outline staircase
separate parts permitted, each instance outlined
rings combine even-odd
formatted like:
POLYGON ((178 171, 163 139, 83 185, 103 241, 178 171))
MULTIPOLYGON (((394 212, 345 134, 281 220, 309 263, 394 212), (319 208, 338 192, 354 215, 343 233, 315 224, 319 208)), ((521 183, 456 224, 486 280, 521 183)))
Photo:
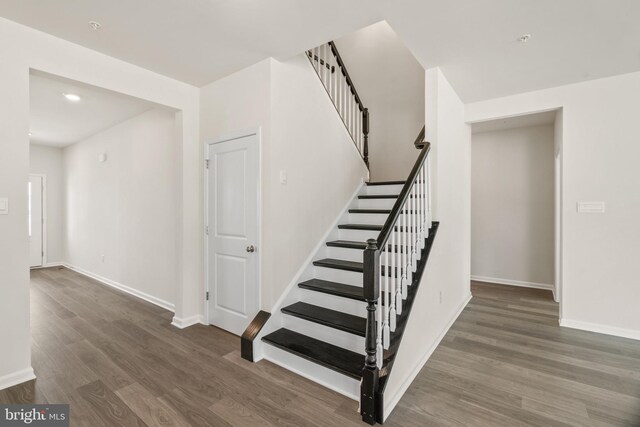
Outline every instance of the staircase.
MULTIPOLYGON (((429 143, 424 142, 424 127, 415 142, 419 152, 414 166, 405 181, 369 182, 362 185, 308 263, 271 313, 260 312, 242 336, 242 357, 251 361, 264 358, 359 401, 362 420, 370 424, 382 423, 385 417, 384 394, 423 273, 439 225, 431 219, 429 143)), ((334 44, 329 43, 306 53, 334 104, 364 162, 368 165, 368 111, 362 104, 334 44)))

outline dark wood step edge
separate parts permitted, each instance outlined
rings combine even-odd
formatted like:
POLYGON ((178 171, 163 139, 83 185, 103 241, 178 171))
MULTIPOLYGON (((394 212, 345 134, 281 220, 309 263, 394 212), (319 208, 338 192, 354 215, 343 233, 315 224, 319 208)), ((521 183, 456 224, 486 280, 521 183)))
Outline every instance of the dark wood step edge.
POLYGON ((258 313, 242 334, 241 339, 241 357, 246 360, 254 363, 253 342, 271 316, 271 314, 265 311, 259 311, 258 313))

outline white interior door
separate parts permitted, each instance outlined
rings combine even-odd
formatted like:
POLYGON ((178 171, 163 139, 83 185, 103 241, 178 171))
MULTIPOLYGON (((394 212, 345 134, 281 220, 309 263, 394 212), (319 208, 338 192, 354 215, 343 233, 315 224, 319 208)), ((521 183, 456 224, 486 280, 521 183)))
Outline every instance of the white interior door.
POLYGON ((29 216, 30 259, 30 267, 39 267, 43 265, 44 252, 43 241, 43 176, 30 175, 28 188, 29 190, 29 208, 28 212, 29 216))
POLYGON ((259 225, 258 205, 259 195, 259 140, 256 134, 245 136, 208 145, 208 157, 209 161, 207 185, 208 207, 207 222, 208 229, 207 250, 207 278, 209 295, 208 310, 209 323, 238 335, 243 332, 260 308, 259 263, 258 247, 259 225))

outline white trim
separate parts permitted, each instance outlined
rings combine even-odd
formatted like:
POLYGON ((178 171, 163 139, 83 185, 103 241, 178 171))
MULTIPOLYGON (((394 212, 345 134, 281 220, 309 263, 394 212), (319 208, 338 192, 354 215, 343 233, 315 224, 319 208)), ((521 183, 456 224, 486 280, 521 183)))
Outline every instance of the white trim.
POLYGON ((181 318, 174 316, 172 320, 171 325, 176 327, 182 329, 192 326, 196 324, 202 324, 206 325, 206 324, 202 315, 196 315, 186 318, 181 318))
MULTIPOLYGON (((258 247, 258 294, 259 310, 262 306, 262 267, 263 263, 262 238, 262 160, 262 145, 261 126, 230 132, 218 136, 204 142, 204 160, 209 162, 208 150, 210 145, 234 140, 255 135, 257 137, 258 151, 258 168, 257 175, 258 179, 257 192, 257 219, 258 225, 256 246, 258 247)), ((204 260, 203 264, 204 270, 203 275, 204 279, 202 296, 204 303, 204 314, 200 316, 201 320, 200 322, 206 325, 210 325, 209 306, 209 302, 206 298, 206 293, 213 294, 209 288, 209 266, 208 259, 209 236, 203 231, 204 234, 203 245, 204 260)), ((204 221, 205 228, 209 226, 209 199, 208 195, 209 191, 208 178, 209 169, 203 165, 203 179, 204 221)))
POLYGON ((5 375, 0 378, 0 391, 10 387, 32 380, 36 378, 36 376, 32 367, 29 367, 22 370, 5 375))
POLYGON ((329 237, 335 230, 352 205, 356 197, 365 186, 365 182, 363 178, 357 187, 333 222, 302 264, 288 285, 282 293, 276 303, 272 306, 270 311, 272 315, 254 340, 254 361, 258 362, 264 357, 264 353, 261 340, 262 337, 275 330, 272 325, 280 326, 281 322, 280 310, 291 293, 294 288, 299 284, 300 278, 311 264, 319 251, 324 248, 329 237))
POLYGON ((383 416, 385 421, 391 413, 415 378, 424 366, 454 323, 472 298, 471 293, 463 299, 463 301, 447 324, 443 329, 430 348, 427 349, 421 360, 415 367, 400 387, 397 393, 390 400, 388 405, 383 402, 383 416))
POLYGON ((472 275, 470 279, 473 281, 483 282, 496 284, 531 288, 547 290, 554 291, 554 285, 550 284, 546 284, 533 282, 522 281, 509 279, 504 279, 472 275))
POLYGON ((39 266, 30 267, 33 268, 41 268, 47 265, 48 252, 47 243, 47 199, 47 174, 30 173, 28 177, 37 177, 41 179, 41 197, 42 233, 41 239, 42 243, 42 264, 39 266))
POLYGON ((561 318, 559 322, 560 326, 570 328, 582 330, 597 333, 604 334, 636 340, 640 340, 640 330, 635 330, 617 327, 582 321, 561 318))
POLYGON ((85 270, 81 268, 64 263, 63 266, 95 280, 101 283, 119 290, 144 300, 167 310, 173 312, 175 312, 174 304, 148 294, 120 283, 85 270))

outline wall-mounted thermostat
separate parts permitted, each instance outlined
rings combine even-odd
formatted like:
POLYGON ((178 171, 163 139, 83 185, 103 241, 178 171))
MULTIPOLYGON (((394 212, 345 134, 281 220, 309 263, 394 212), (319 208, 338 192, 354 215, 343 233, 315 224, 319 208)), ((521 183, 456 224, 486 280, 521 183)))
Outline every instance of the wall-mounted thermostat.
POLYGON ((577 209, 578 213, 605 213, 605 203, 602 201, 597 201, 595 202, 577 202, 577 209))

